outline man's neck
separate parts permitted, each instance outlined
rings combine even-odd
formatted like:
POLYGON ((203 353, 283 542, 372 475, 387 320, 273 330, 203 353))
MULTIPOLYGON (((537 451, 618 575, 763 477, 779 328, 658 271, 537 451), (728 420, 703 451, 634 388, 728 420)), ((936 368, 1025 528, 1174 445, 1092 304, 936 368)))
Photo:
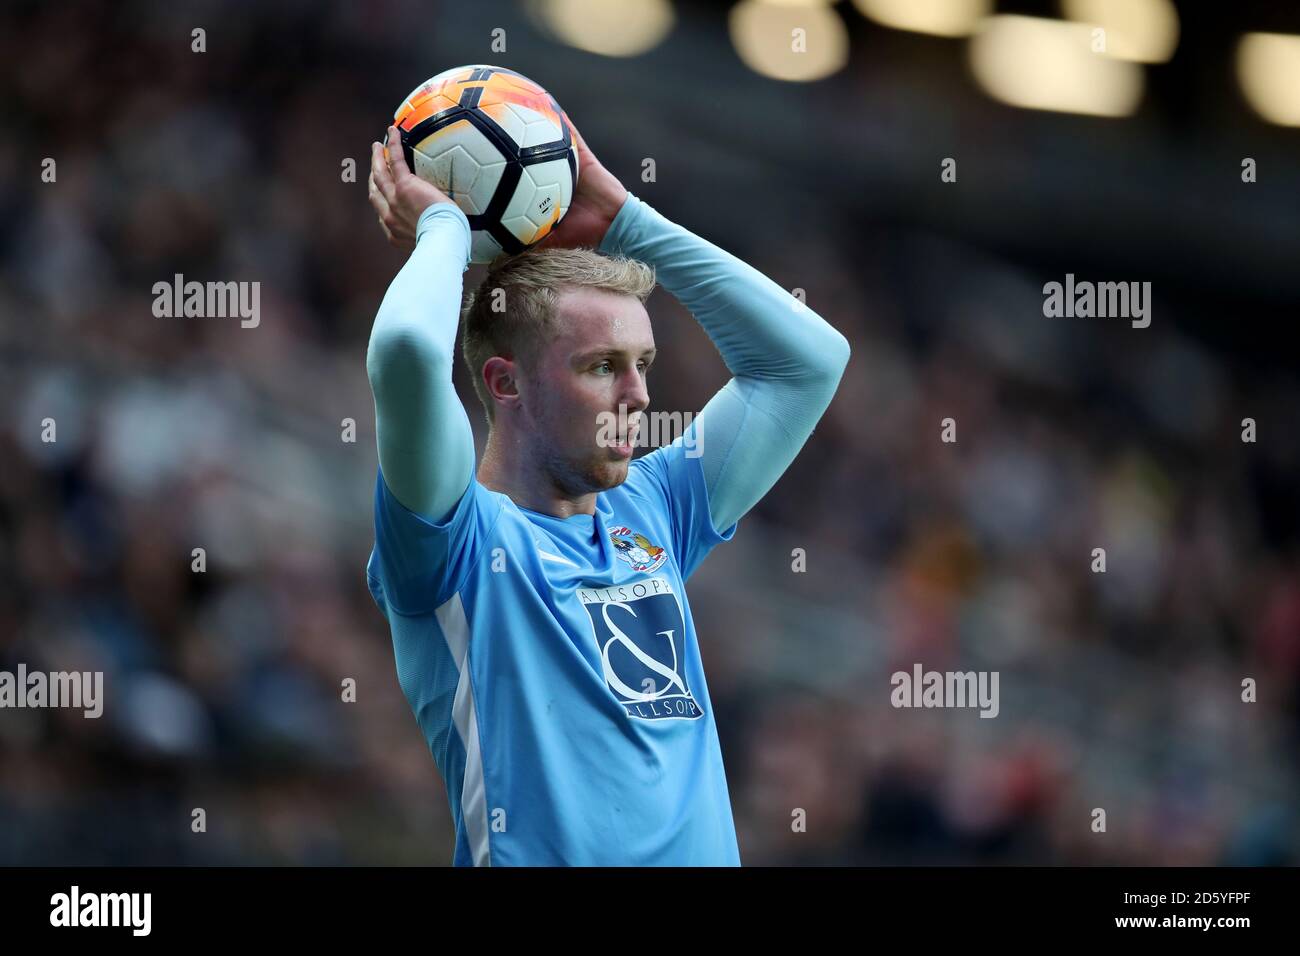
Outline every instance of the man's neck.
POLYGON ((575 499, 564 495, 557 489, 544 472, 532 464, 533 456, 520 453, 522 443, 516 443, 507 451, 507 445, 512 444, 496 429, 491 429, 478 470, 478 481, 490 490, 507 495, 516 505, 529 510, 561 518, 582 514, 594 515, 597 493, 587 493, 575 499))

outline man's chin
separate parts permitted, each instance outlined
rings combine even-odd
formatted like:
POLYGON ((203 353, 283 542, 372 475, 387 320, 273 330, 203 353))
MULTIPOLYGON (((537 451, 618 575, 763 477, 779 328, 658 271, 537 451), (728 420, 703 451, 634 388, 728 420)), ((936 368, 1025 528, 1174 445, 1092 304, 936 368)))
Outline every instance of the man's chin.
POLYGON ((601 483, 600 490, 607 490, 617 486, 626 480, 629 468, 629 459, 622 459, 603 463, 597 474, 601 483))
POLYGON ((626 480, 629 468, 627 459, 614 461, 598 459, 587 463, 581 470, 568 469, 566 481, 556 481, 556 485, 572 495, 603 492, 618 486, 626 480))

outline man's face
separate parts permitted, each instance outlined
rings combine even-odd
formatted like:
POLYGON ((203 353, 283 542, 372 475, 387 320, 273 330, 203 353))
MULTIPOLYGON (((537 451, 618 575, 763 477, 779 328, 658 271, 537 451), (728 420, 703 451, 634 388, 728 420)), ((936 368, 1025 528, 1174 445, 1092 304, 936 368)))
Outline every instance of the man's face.
POLYGON ((579 495, 615 487, 627 477, 639 417, 649 401, 645 375, 656 353, 648 312, 636 298, 586 287, 562 291, 557 308, 555 338, 544 344, 520 383, 530 451, 544 462, 545 468, 557 488, 569 495, 579 495), (620 404, 627 410, 620 421, 620 404))

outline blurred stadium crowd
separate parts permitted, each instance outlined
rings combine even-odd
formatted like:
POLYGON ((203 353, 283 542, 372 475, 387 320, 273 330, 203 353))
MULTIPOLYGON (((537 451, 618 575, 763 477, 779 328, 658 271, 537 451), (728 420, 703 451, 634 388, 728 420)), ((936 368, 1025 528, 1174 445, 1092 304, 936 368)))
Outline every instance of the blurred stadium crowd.
MULTIPOLYGON (((404 39, 412 4, 257 4, 197 18, 171 5, 24 4, 8 9, 0 36, 4 108, 0 124, 0 669, 104 670, 107 700, 101 720, 57 710, 0 712, 0 864, 449 863, 453 838, 443 787, 395 678, 388 629, 366 590, 375 454, 364 354, 372 315, 402 257, 385 245, 365 199, 365 158, 391 104, 427 74, 490 54, 443 37, 416 51, 404 39), (155 318, 151 287, 173 277, 261 281, 262 321, 155 318), (190 53, 190 27, 207 26, 208 53, 190 53), (45 156, 57 158, 57 182, 40 181, 45 156), (340 180, 346 157, 359 163, 358 183, 340 180), (339 700, 346 677, 357 680, 357 703, 339 700), (206 549, 207 572, 190 571, 196 547, 206 549), (56 421, 57 442, 40 440, 44 418, 56 421), (356 442, 341 441, 344 418, 356 420, 356 442), (206 811, 206 833, 191 830, 195 807, 206 811)), ((865 227, 845 214, 761 234, 713 227, 706 182, 646 191, 633 182, 644 145, 602 136, 598 93, 552 87, 608 166, 663 211, 794 289, 851 340, 854 358, 831 410, 789 473, 690 582, 745 863, 1297 864, 1297 774, 1300 740, 1299 385, 1281 369, 1182 332, 1171 304, 1141 333, 1121 321, 1043 318, 1040 274, 1003 256, 902 223, 865 227), (889 674, 919 661, 931 669, 1000 671, 1001 715, 891 708, 889 674), (1259 703, 1241 703, 1244 677, 1259 681, 1259 703), (943 418, 956 419, 957 443, 938 441, 943 418), (1258 421, 1258 443, 1240 441, 1245 416, 1258 421), (1107 573, 1090 573, 1095 547, 1107 549, 1107 573), (1107 810, 1107 833, 1092 832, 1093 808, 1107 810), (793 548, 805 549, 807 572, 791 572, 793 548)), ((660 349, 651 396, 656 408, 697 410, 726 377, 719 359, 682 309, 660 291, 650 302, 660 349)), ((640 135, 657 144, 682 134, 647 118, 640 135)), ((726 143, 700 145, 724 162, 726 143)))

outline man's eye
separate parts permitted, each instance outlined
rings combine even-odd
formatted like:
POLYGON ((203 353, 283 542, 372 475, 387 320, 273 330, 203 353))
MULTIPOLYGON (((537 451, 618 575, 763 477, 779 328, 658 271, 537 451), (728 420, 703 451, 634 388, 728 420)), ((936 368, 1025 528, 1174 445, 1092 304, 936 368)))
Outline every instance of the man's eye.
POLYGON ((595 370, 603 373, 612 371, 612 364, 608 361, 604 361, 595 367, 595 370))

